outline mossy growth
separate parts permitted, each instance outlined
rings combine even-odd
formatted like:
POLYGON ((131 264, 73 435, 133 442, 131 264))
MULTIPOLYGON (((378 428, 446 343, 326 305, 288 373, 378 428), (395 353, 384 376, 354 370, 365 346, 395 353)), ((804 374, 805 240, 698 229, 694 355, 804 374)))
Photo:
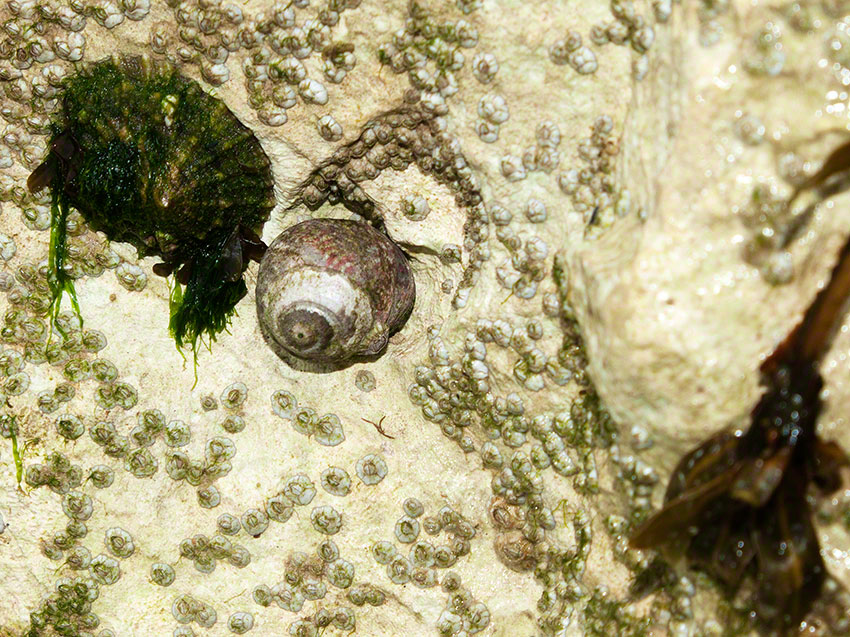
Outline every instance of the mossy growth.
POLYGON ((79 577, 74 579, 62 578, 56 582, 56 590, 42 601, 38 609, 30 614, 30 625, 28 630, 23 633, 24 637, 40 637, 50 635, 57 635, 75 637, 96 628, 101 620, 92 611, 92 603, 99 595, 99 586, 94 580, 79 577))
POLYGON ((69 293, 75 310, 79 313, 72 281, 64 267, 67 255, 66 224, 69 208, 77 209, 93 229, 103 231, 110 240, 131 243, 141 257, 158 256, 163 262, 153 267, 156 274, 172 275, 169 326, 178 348, 188 343, 196 353, 201 338, 212 340, 227 327, 235 307, 246 291, 243 275, 250 259, 259 260, 265 248, 257 235, 275 202, 269 161, 256 138, 221 101, 203 91, 197 83, 177 73, 172 67, 142 57, 108 58, 80 70, 65 81, 62 108, 52 124, 49 156, 31 175, 27 184, 33 193, 49 186, 52 196, 49 281, 52 298, 51 314, 55 321, 63 294, 69 293))
POLYGON ((589 637, 605 637, 612 634, 627 637, 643 637, 649 634, 652 618, 635 616, 631 610, 630 603, 613 599, 604 587, 594 589, 583 610, 585 635, 589 637))

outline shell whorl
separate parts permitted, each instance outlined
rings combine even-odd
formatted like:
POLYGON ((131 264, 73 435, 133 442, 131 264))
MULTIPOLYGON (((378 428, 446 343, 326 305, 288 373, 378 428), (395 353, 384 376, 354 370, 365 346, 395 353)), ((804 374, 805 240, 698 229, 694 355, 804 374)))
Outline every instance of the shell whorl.
POLYGON ((282 359, 294 367, 315 371, 338 369, 362 358, 377 355, 385 348, 389 336, 400 329, 409 315, 415 299, 414 281, 405 255, 388 237, 364 222, 332 219, 314 219, 297 224, 283 231, 271 245, 261 263, 258 276, 256 299, 259 323, 267 342, 282 359))

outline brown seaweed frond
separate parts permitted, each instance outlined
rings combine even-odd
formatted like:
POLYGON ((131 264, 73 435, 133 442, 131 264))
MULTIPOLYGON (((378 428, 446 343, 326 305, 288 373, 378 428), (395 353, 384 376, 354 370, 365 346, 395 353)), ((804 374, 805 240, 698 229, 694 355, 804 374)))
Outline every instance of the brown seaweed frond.
MULTIPOLYGON (((634 548, 650 548, 678 539, 684 541, 686 556, 692 565, 709 572, 731 592, 738 590, 748 575, 752 578, 753 606, 762 629, 784 633, 797 628, 821 593, 826 573, 812 521, 807 495, 812 483, 826 494, 839 486, 838 469, 848 461, 834 443, 825 443, 792 422, 794 408, 803 395, 781 379, 777 387, 767 393, 754 411, 752 429, 745 434, 729 430, 719 433, 686 455, 675 469, 666 494, 664 507, 637 530, 630 541, 634 548), (785 428, 774 428, 780 410, 790 417, 785 428)), ((808 420, 817 413, 801 411, 802 420, 808 420)), ((818 376, 808 389, 821 387, 818 376)))
MULTIPOLYGON (((850 238, 840 252, 828 283, 816 296, 799 323, 760 367, 766 391, 751 413, 749 428, 745 431, 722 431, 683 457, 673 472, 662 509, 636 530, 630 540, 634 548, 651 548, 681 539, 690 563, 711 573, 731 591, 737 591, 750 576, 755 614, 764 632, 786 634, 800 630, 802 621, 812 614, 839 616, 833 611, 841 595, 825 569, 813 524, 809 495, 813 487, 825 495, 836 491, 841 483, 840 469, 850 466, 846 453, 835 443, 819 440, 815 430, 821 408, 820 393, 824 385, 817 366, 832 342, 850 296, 850 238)), ((823 199, 847 189, 850 184, 850 141, 832 152, 818 171, 796 189, 788 203, 789 207, 802 191, 813 190, 823 199)))
POLYGON ((811 486, 828 495, 841 484, 840 469, 850 464, 845 453, 837 444, 820 440, 816 434, 816 422, 821 409, 820 392, 824 383, 816 367, 829 345, 850 292, 850 241, 846 242, 827 286, 818 294, 801 321, 761 367, 766 392, 752 412, 748 431, 722 431, 686 455, 673 472, 662 509, 636 530, 630 541, 634 548, 647 548, 665 544, 677 538, 684 540, 688 561, 710 573, 734 592, 750 574, 753 578, 753 605, 762 629, 783 634, 796 630, 820 597, 827 575, 812 522, 808 497, 811 486))

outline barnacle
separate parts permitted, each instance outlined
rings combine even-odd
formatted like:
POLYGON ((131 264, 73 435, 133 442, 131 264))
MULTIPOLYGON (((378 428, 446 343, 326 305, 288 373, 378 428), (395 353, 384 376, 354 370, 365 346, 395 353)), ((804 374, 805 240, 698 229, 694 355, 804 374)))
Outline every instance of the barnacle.
POLYGON ((114 482, 115 474, 113 469, 105 465, 96 465, 91 470, 88 478, 96 488, 108 488, 114 482))
POLYGON ((108 529, 105 534, 105 543, 109 551, 118 558, 126 558, 131 556, 135 550, 135 545, 129 533, 123 529, 116 527, 108 529))
POLYGON ((368 454, 358 460, 356 464, 356 472, 361 481, 368 486, 373 486, 383 480, 387 473, 387 466, 383 458, 374 454, 368 454))
POLYGON ((242 526, 247 533, 254 537, 259 537, 268 527, 269 519, 265 512, 252 508, 243 513, 241 518, 242 526))
POLYGON ((251 613, 239 611, 232 614, 228 620, 228 627, 231 632, 235 634, 244 634, 253 628, 254 624, 253 616, 251 613))
POLYGON ((224 513, 217 518, 216 525, 218 530, 226 535, 235 535, 241 530, 241 523, 239 519, 231 514, 224 513))
POLYGON ((351 480, 347 471, 339 467, 329 467, 321 473, 321 484, 324 490, 333 495, 342 497, 347 496, 351 489, 351 480))
POLYGON ((419 533, 420 527, 419 522, 414 518, 404 516, 396 522, 395 529, 395 535, 399 542, 410 544, 415 541, 419 533))
POLYGON ((175 581, 175 574, 174 570, 170 565, 162 563, 154 563, 151 567, 151 580, 158 585, 165 587, 169 586, 175 581))
POLYGON ((244 420, 241 416, 230 414, 222 421, 221 426, 226 432, 233 434, 243 431, 246 425, 244 420))
POLYGON ((336 534, 342 528, 342 515, 331 506, 321 506, 312 508, 310 519, 315 530, 323 534, 330 535, 336 534))
POLYGON ((48 281, 53 300, 51 315, 56 322, 63 293, 69 293, 76 313, 80 314, 72 281, 67 271, 68 251, 67 225, 71 208, 77 209, 94 229, 103 231, 111 240, 131 243, 141 256, 152 255, 163 259, 154 272, 164 276, 177 272, 172 282, 170 330, 178 347, 187 342, 195 351, 202 336, 212 339, 226 327, 236 304, 247 291, 242 277, 250 259, 259 260, 265 248, 257 235, 274 203, 269 161, 255 137, 223 104, 169 66, 140 56, 102 60, 63 80, 62 110, 52 124, 48 158, 31 174, 27 184, 33 193, 49 186, 52 197, 51 237, 48 281))

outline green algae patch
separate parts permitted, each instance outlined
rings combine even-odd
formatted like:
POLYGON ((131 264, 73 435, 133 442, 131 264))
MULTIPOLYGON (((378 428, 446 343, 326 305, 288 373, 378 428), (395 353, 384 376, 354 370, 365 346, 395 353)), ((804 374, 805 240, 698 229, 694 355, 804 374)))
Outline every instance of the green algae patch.
POLYGON ((131 243, 141 257, 156 256, 163 260, 153 268, 157 275, 172 276, 169 329, 178 347, 189 345, 195 353, 202 337, 211 341, 226 328, 246 287, 242 276, 250 260, 259 260, 265 247, 257 236, 275 202, 269 161, 255 136, 221 101, 203 91, 197 83, 177 73, 172 67, 140 57, 103 59, 71 76, 65 83, 61 111, 53 123, 48 158, 32 174, 27 183, 33 193, 49 186, 52 196, 49 278, 54 325, 64 293, 69 295, 75 311, 79 314, 73 283, 64 266, 67 253, 67 217, 70 207, 78 210, 92 229, 104 232, 110 240, 131 243))

